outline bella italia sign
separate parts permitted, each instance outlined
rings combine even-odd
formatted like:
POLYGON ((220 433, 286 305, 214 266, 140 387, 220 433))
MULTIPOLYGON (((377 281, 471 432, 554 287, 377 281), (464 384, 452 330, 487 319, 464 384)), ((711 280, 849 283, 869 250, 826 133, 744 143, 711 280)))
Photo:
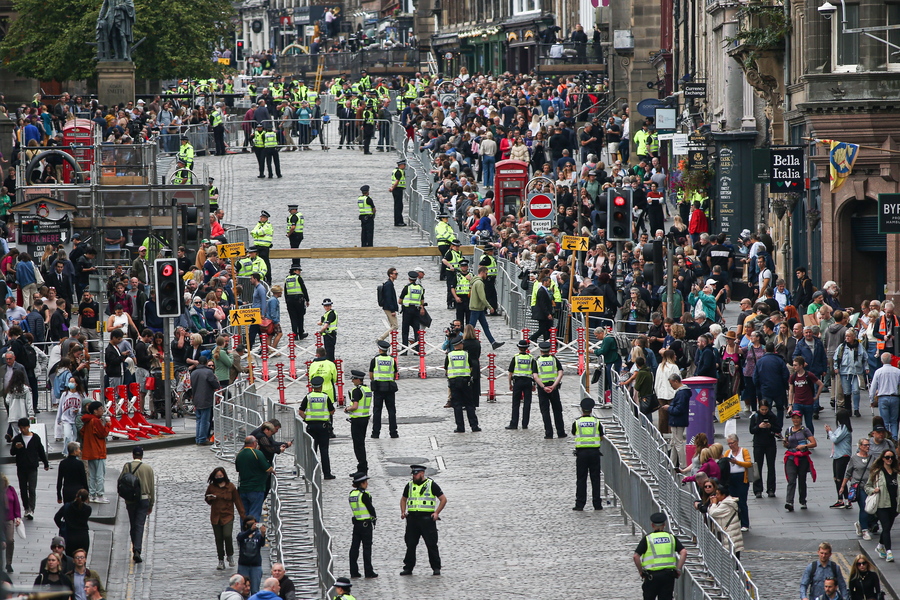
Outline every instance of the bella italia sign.
POLYGON ((770 193, 783 193, 798 192, 804 190, 804 149, 800 147, 786 147, 772 147, 770 157, 770 170, 769 189, 770 193))

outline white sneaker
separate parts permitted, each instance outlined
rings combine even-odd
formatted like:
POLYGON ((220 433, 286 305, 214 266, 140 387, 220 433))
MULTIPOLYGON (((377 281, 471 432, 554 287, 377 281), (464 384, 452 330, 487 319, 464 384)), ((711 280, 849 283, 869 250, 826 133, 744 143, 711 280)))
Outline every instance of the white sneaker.
POLYGON ((95 503, 96 501, 96 496, 91 495, 88 502, 91 503, 95 503))
POLYGON ((109 504, 111 500, 106 499, 105 496, 98 496, 95 500, 96 503, 105 504, 109 504))
POLYGON ((894 558, 891 550, 887 550, 886 555, 886 562, 894 562, 894 558))
POLYGON ((876 547, 877 552, 881 558, 886 558, 887 554, 885 549, 883 545, 879 543, 876 547))
POLYGON ((872 538, 868 530, 863 530, 862 534, 862 538, 867 541, 870 541, 872 538))
POLYGON ((860 538, 863 534, 860 523, 856 521, 855 525, 856 535, 860 538))

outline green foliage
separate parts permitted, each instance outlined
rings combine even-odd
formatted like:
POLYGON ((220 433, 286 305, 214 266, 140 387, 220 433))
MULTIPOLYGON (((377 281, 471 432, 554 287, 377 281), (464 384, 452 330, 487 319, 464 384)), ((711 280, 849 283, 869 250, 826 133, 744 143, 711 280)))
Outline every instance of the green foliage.
POLYGON ((726 42, 735 45, 745 45, 757 50, 770 50, 780 48, 785 40, 787 35, 791 33, 792 25, 790 17, 784 13, 784 6, 772 5, 751 4, 741 10, 738 15, 740 23, 739 32, 733 37, 726 38, 726 42))
MULTIPOLYGON (((6 67, 20 76, 59 81, 88 79, 94 75, 96 47, 88 44, 95 41, 95 26, 102 0, 14 0, 14 7, 19 16, 10 26, 9 33, 0 44, 0 59, 6 67)), ((212 48, 222 39, 230 39, 233 11, 230 0, 194 0, 188 3, 177 0, 135 0, 136 20, 133 40, 147 39, 133 52, 137 77, 146 79, 201 78, 217 76, 222 72, 222 66, 211 61, 212 48)))

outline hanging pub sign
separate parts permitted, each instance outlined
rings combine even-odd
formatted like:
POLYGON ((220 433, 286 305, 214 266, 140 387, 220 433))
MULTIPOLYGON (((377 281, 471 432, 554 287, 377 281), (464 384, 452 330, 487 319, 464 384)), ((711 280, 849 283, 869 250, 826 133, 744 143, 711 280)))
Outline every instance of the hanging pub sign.
POLYGON ((18 219, 18 243, 36 245, 68 242, 71 236, 71 224, 68 214, 59 219, 50 219, 40 215, 30 215, 19 214, 18 219))
POLYGON ((769 177, 769 193, 782 193, 799 192, 803 190, 805 181, 804 174, 804 149, 800 147, 771 147, 769 177))

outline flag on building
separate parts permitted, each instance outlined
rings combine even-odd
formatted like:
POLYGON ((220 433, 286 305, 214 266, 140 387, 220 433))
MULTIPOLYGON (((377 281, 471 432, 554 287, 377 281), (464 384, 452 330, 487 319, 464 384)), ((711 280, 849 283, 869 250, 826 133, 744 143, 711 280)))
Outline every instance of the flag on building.
POLYGON ((830 190, 834 191, 841 187, 851 173, 859 152, 859 145, 846 143, 833 140, 818 140, 819 142, 830 146, 829 162, 830 174, 830 190))

